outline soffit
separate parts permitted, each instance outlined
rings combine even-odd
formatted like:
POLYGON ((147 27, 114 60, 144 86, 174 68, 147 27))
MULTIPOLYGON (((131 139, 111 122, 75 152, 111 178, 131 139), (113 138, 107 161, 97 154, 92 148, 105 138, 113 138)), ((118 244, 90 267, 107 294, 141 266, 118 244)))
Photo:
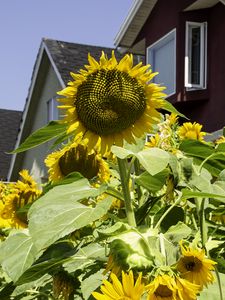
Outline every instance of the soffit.
POLYGON ((185 11, 189 11, 194 10, 203 9, 211 7, 215 5, 219 2, 221 1, 217 0, 198 0, 196 1, 192 4, 183 10, 185 11))
POLYGON ((133 44, 141 29, 149 16, 157 1, 158 0, 135 0, 125 20, 116 36, 114 40, 114 43, 116 47, 125 47, 130 48, 133 44))

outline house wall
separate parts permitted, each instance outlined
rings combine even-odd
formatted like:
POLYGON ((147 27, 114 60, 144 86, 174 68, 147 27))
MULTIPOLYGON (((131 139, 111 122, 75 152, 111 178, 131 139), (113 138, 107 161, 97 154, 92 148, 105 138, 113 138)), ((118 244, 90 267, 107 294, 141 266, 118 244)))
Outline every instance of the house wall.
MULTIPOLYGON (((57 91, 61 90, 62 88, 57 78, 52 66, 50 66, 46 75, 46 78, 43 85, 40 97, 36 102, 39 105, 35 105, 30 113, 33 115, 33 119, 32 123, 31 132, 33 132, 40 128, 44 126, 48 123, 47 108, 47 101, 55 96, 57 91)), ((45 166, 44 164, 44 160, 46 156, 49 152, 49 147, 51 146, 51 142, 39 146, 30 150, 25 153, 21 167, 27 169, 31 170, 35 162, 36 167, 40 169, 42 175, 45 176, 46 172, 45 166)))
POLYGON ((222 128, 225 124, 225 45, 224 41, 225 33, 225 5, 219 3, 211 8, 192 11, 184 11, 184 9, 195 1, 187 0, 180 1, 174 0, 166 1, 162 0, 158 0, 148 19, 142 28, 135 42, 136 43, 145 38, 146 42, 146 48, 176 27, 176 93, 168 98, 177 108, 181 112, 185 114, 192 122, 196 121, 202 124, 205 131, 211 132, 222 128), (185 25, 186 21, 207 22, 208 26, 208 38, 207 77, 207 88, 203 90, 187 91, 184 87, 184 68, 185 46, 185 25))
MULTIPOLYGON (((39 68, 39 73, 36 80, 34 88, 32 92, 31 104, 28 111, 24 126, 23 135, 21 142, 22 142, 33 132, 42 127, 47 125, 48 121, 47 116, 47 101, 55 96, 56 96, 56 92, 62 89, 62 87, 58 80, 54 70, 49 61, 46 54, 44 54, 42 62, 39 68)), ((17 154, 16 160, 10 180, 17 180, 18 176, 18 172, 23 169, 31 170, 35 167, 37 174, 45 178, 47 172, 45 167, 44 160, 49 151, 52 142, 48 142, 22 153, 17 154)))

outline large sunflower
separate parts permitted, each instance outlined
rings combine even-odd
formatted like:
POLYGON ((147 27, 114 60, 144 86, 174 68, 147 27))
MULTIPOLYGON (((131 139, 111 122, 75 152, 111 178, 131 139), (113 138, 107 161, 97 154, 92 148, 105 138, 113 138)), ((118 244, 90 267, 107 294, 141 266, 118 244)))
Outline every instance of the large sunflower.
POLYGON ((140 300, 142 295, 144 291, 144 284, 141 282, 142 278, 141 272, 139 275, 135 283, 134 278, 132 270, 127 274, 122 271, 122 283, 121 283, 116 275, 112 273, 111 274, 110 276, 112 283, 106 280, 103 281, 103 285, 101 286, 101 290, 102 294, 97 292, 93 292, 92 294, 96 300, 113 300, 117 299, 126 300, 140 300))
POLYGON ((63 178, 72 172, 79 172, 85 177, 89 179, 96 177, 102 182, 108 181, 110 176, 108 164, 103 160, 99 154, 92 150, 92 151, 88 153, 88 149, 85 145, 75 142, 71 144, 69 144, 60 150, 59 150, 48 155, 45 161, 46 166, 48 167, 49 179, 54 182, 63 178))
POLYGON ((129 143, 135 143, 134 137, 140 137, 151 130, 152 125, 158 121, 160 115, 157 109, 163 106, 165 94, 161 93, 164 88, 149 82, 156 74, 149 69, 149 65, 144 66, 140 63, 133 67, 133 56, 127 54, 121 61, 117 62, 113 51, 109 60, 103 51, 99 63, 89 54, 88 58, 89 64, 77 74, 71 73, 73 81, 69 82, 67 87, 57 94, 65 97, 58 100, 63 104, 58 107, 65 110, 65 119, 62 121, 68 124, 68 132, 73 132, 74 135, 81 134, 81 138, 87 141, 89 149, 98 148, 103 155, 110 150, 111 145, 115 144, 122 147, 124 139, 129 143))
POLYGON ((41 195, 41 190, 39 190, 37 184, 29 174, 27 170, 23 170, 19 172, 21 179, 14 183, 8 184, 7 189, 7 194, 6 191, 2 201, 3 203, 1 213, 1 219, 5 220, 6 223, 10 225, 10 227, 17 228, 22 228, 27 227, 27 211, 28 207, 27 206, 34 202, 37 198, 37 197, 41 195))
POLYGON ((205 253, 204 249, 195 248, 187 247, 183 246, 181 242, 181 248, 182 256, 179 260, 177 264, 177 268, 179 272, 180 272, 182 277, 191 282, 200 286, 202 288, 201 289, 209 283, 211 283, 214 281, 214 277, 212 273, 214 269, 214 265, 217 263, 205 257, 205 253))

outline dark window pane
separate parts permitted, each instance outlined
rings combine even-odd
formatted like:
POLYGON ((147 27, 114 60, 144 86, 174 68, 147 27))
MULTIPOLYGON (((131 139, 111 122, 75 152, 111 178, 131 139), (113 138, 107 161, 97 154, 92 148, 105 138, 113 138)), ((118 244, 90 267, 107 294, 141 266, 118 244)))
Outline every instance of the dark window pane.
POLYGON ((194 84, 200 84, 200 57, 201 53, 200 44, 200 33, 201 35, 200 27, 196 27, 191 29, 191 70, 191 83, 194 84))

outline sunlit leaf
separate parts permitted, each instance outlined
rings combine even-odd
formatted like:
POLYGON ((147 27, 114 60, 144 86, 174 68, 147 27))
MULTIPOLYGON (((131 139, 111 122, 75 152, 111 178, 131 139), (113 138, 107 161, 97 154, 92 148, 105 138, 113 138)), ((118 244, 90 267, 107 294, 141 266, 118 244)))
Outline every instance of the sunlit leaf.
POLYGON ((61 135, 65 132, 66 134, 66 125, 58 122, 56 121, 51 121, 48 125, 39 129, 30 135, 17 149, 11 152, 12 153, 18 153, 23 152, 29 149, 33 148, 61 135))

